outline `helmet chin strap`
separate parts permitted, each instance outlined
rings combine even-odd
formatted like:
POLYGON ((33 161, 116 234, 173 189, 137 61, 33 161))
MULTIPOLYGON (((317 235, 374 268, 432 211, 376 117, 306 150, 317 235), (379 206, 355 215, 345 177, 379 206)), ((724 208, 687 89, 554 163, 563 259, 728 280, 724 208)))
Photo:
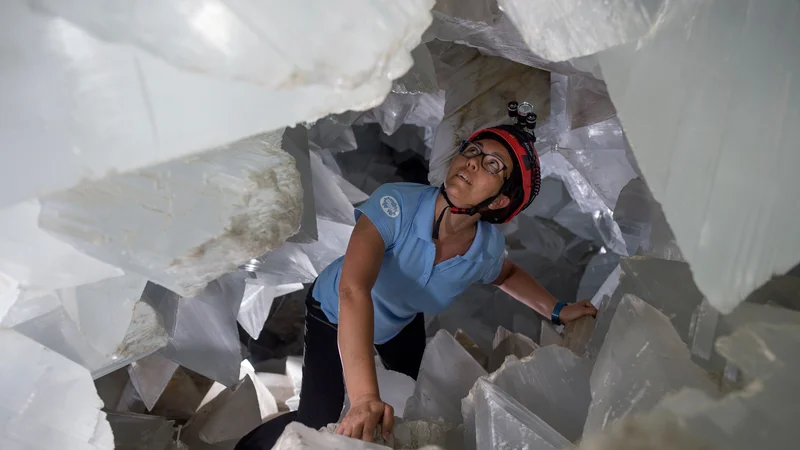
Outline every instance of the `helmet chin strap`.
POLYGON ((449 209, 451 214, 458 214, 469 215, 471 216, 480 213, 481 210, 489 206, 500 194, 499 193, 470 208, 458 208, 452 203, 447 194, 444 184, 441 185, 440 190, 444 199, 448 205, 448 207, 443 208, 435 223, 432 234, 432 238, 436 241, 439 237, 440 228, 445 212, 449 209))

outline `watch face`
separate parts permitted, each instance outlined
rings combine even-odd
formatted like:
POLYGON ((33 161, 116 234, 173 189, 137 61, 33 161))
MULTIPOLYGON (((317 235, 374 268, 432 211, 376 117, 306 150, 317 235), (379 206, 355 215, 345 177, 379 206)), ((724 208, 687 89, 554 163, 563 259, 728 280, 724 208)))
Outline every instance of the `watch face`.
POLYGON ((523 102, 519 104, 518 109, 518 114, 521 115, 528 115, 534 112, 533 107, 530 103, 524 102, 523 102))

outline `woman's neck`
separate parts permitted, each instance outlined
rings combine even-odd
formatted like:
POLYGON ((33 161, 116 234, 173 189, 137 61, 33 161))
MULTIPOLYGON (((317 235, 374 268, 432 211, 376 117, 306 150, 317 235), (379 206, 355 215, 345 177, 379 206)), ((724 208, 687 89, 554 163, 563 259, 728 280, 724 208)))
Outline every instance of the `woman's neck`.
POLYGON ((464 237, 467 235, 473 236, 476 230, 476 225, 480 218, 480 214, 471 215, 463 214, 452 214, 449 210, 449 205, 440 192, 437 197, 435 205, 434 220, 433 226, 444 208, 446 210, 439 229, 439 241, 455 237, 464 237))

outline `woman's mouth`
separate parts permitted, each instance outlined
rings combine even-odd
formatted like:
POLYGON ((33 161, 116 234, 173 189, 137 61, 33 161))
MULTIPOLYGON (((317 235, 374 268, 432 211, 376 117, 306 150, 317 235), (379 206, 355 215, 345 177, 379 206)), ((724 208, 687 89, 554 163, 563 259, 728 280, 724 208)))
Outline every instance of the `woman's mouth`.
POLYGON ((471 185, 471 180, 462 172, 458 172, 456 175, 457 177, 461 179, 468 184, 471 185))

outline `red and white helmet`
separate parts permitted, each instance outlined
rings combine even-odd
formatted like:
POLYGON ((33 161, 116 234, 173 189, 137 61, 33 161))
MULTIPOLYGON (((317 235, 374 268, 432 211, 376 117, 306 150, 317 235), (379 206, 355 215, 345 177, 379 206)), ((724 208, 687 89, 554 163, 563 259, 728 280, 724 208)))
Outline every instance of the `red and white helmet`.
POLYGON ((496 127, 481 129, 472 134, 463 145, 476 140, 483 139, 490 135, 505 145, 515 162, 515 166, 512 171, 512 175, 504 184, 500 192, 517 199, 505 217, 498 217, 486 216, 486 220, 496 223, 505 223, 509 221, 520 212, 530 205, 533 200, 538 194, 541 183, 541 171, 538 156, 534 146, 536 138, 533 132, 533 128, 525 128, 518 125, 502 125, 496 127), (516 189, 522 189, 522 196, 513 196, 509 195, 516 189))

